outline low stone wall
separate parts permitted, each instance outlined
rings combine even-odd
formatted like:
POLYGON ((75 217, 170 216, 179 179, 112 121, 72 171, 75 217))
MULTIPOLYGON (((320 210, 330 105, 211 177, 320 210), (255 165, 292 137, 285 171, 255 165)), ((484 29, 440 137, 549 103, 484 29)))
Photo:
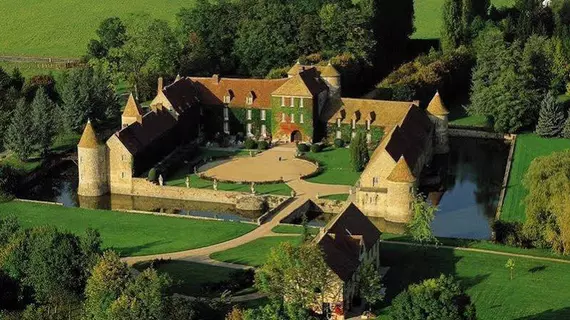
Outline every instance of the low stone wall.
POLYGON ((326 199, 315 199, 317 200, 313 200, 314 206, 313 210, 326 213, 337 214, 341 213, 343 209, 347 204, 347 201, 334 200, 326 199))
POLYGON ((310 200, 308 199, 306 202, 299 206, 295 209, 286 217, 281 220, 280 223, 291 223, 297 219, 301 218, 302 216, 308 212, 314 207, 314 203, 310 200))
POLYGON ((132 195, 159 198, 194 201, 211 202, 229 204, 235 205, 238 198, 245 195, 245 193, 229 191, 220 191, 205 189, 191 188, 168 186, 160 186, 141 178, 133 178, 132 183, 132 195))
POLYGON ((290 197, 291 198, 286 198, 281 201, 274 207, 265 213, 260 217, 256 220, 258 225, 262 225, 263 224, 269 220, 275 215, 277 214, 287 206, 293 201, 294 201, 294 198, 290 197))
POLYGON ((457 128, 453 128, 449 127, 449 135, 452 137, 466 137, 475 138, 492 139, 509 140, 513 140, 515 135, 509 134, 505 134, 487 131, 481 130, 471 129, 457 128))
POLYGON ((511 170, 516 142, 516 135, 513 135, 513 139, 511 140, 511 144, 507 161, 505 172, 503 179, 502 185, 497 208, 495 216, 495 220, 499 220, 506 193, 511 170))

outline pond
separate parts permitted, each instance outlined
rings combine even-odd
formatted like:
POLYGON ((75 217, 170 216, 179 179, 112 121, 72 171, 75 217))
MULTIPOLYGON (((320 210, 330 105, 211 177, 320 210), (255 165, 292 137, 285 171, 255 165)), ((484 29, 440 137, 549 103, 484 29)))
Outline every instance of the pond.
POLYGON ((439 210, 432 225, 435 236, 472 239, 489 239, 491 235, 491 226, 494 221, 508 156, 509 144, 500 140, 492 140, 469 138, 450 138, 450 154, 442 156, 437 156, 432 163, 430 170, 440 172, 441 184, 419 188, 433 204, 437 204, 439 210))
POLYGON ((233 205, 229 205, 213 203, 143 197, 111 194, 99 197, 83 197, 77 195, 78 175, 77 166, 71 162, 66 162, 53 169, 46 175, 21 188, 16 195, 18 198, 61 203, 68 207, 78 207, 94 209, 121 210, 130 210, 185 215, 221 219, 235 221, 254 221, 264 213, 259 211, 239 211, 233 205))

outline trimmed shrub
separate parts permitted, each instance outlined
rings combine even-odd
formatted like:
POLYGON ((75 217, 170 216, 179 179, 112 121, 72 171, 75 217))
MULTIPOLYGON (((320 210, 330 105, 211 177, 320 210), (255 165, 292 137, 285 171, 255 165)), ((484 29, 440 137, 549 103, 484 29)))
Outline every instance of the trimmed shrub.
POLYGON ((340 148, 344 147, 345 143, 343 142, 345 141, 339 138, 338 138, 334 140, 334 143, 335 147, 340 148))
POLYGON ((263 140, 258 142, 258 149, 261 150, 267 150, 269 147, 269 143, 266 141, 263 140))
POLYGON ((299 143, 297 146, 298 151, 301 152, 307 152, 311 149, 310 148, 307 144, 303 143, 299 143))
POLYGON ((311 152, 316 153, 318 153, 322 151, 322 147, 324 147, 320 144, 312 144, 310 148, 311 152))
POLYGON ((152 182, 156 182, 157 180, 158 174, 157 176, 157 171, 154 167, 150 169, 148 175, 148 181, 152 182))
POLYGON ((257 147, 257 142, 254 140, 250 138, 249 138, 245 141, 244 146, 247 149, 256 149, 257 147))

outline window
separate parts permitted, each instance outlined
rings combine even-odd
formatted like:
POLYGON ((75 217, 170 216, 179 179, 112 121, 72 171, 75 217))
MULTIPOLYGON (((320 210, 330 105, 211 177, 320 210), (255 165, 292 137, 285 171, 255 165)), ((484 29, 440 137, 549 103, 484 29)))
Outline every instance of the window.
POLYGON ((224 98, 224 102, 225 104, 229 104, 231 101, 231 97, 229 95, 225 95, 224 98))
POLYGON ((354 138, 356 134, 356 132, 354 131, 351 133, 351 137, 354 138))
POLYGON ((285 122, 286 121, 285 118, 285 113, 282 113, 282 117, 281 122, 285 122))
POLYGON ((249 96, 247 97, 246 98, 246 104, 251 105, 253 104, 253 97, 249 96))
POLYGON ((229 110, 226 106, 223 110, 224 120, 228 121, 229 119, 229 110))
POLYGON ((229 129, 229 124, 228 122, 224 122, 223 127, 224 132, 228 134, 229 134, 230 130, 229 129))
POLYGON ((127 156, 123 154, 122 156, 121 154, 122 161, 124 162, 128 161, 128 157, 127 156))
POLYGON ((372 185, 375 186, 378 184, 378 177, 373 177, 373 180, 372 185))
POLYGON ((340 128, 341 126, 341 120, 339 117, 337 120, 337 127, 340 128))
POLYGON ((304 115, 302 114, 300 114, 300 118, 299 122, 302 123, 304 123, 304 115))
POLYGON ((247 120, 251 120, 252 118, 252 111, 253 110, 249 109, 247 111, 247 120))
POLYGON ((370 120, 367 120, 366 123, 367 130, 370 130, 371 122, 370 120))
POLYGON ((341 131, 339 130, 337 131, 336 132, 336 137, 337 139, 341 139, 341 131))
POLYGON ((352 129, 355 129, 356 127, 356 119, 352 119, 352 129))
POLYGON ((299 107, 302 108, 304 107, 304 99, 303 98, 299 98, 299 104, 300 102, 299 107))
POLYGON ((294 107, 294 103, 295 99, 294 97, 291 97, 291 102, 290 107, 294 107))
POLYGON ((266 130, 266 125, 264 124, 262 124, 261 129, 261 135, 265 137, 267 135, 266 130))
POLYGON ((367 133, 366 138, 367 143, 371 143, 371 138, 372 138, 370 133, 367 133))
POLYGON ((291 121, 289 122, 294 123, 295 123, 295 117, 293 113, 291 115, 291 121))
POLYGON ((247 125, 247 134, 250 135, 252 134, 252 125, 253 124, 249 123, 247 125))
POLYGON ((125 172, 121 172, 121 178, 124 179, 125 177, 125 172))
POLYGON ((261 120, 266 120, 266 110, 261 110, 261 120))
POLYGON ((285 97, 281 97, 281 106, 284 107, 285 105, 285 97))

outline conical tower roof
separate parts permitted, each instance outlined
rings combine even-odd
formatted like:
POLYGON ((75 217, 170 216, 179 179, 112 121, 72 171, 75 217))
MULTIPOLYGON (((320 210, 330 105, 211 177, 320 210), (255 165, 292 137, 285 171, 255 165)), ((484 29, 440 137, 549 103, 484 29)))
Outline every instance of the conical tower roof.
POLYGON ((329 62, 327 66, 321 69, 321 76, 324 77, 339 77, 340 75, 340 74, 336 68, 329 62))
POLYGON ((441 115, 441 116, 450 114, 449 113, 442 100, 438 91, 436 93, 429 104, 427 108, 427 111, 434 115, 441 115))
POLYGON ((78 145, 79 148, 89 148, 93 149, 98 147, 99 145, 95 132, 90 121, 91 120, 88 120, 78 145))
POLYGON ((122 115, 124 117, 137 117, 142 116, 143 112, 141 107, 137 104, 132 93, 131 93, 129 97, 126 105, 122 115))
POLYGON ((300 61, 297 61, 289 70, 287 73, 289 76, 293 76, 297 75, 302 67, 300 63, 300 61))
POLYGON ((411 183, 416 181, 416 179, 403 155, 402 155, 398 161, 396 165, 390 174, 387 179, 393 182, 404 182, 411 183))

